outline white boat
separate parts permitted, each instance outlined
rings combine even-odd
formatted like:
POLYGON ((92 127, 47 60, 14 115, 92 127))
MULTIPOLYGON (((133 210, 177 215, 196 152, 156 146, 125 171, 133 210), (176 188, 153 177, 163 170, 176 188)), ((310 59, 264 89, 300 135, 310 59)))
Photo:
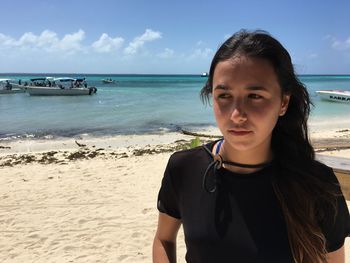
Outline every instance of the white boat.
POLYGON ((24 91, 26 91, 28 87, 43 87, 52 86, 52 83, 54 79, 53 77, 41 77, 37 78, 33 78, 28 81, 19 81, 19 83, 12 83, 13 87, 21 89, 24 91))
POLYGON ((84 95, 91 95, 97 92, 95 87, 85 88, 81 88, 63 89, 56 87, 27 87, 27 92, 32 96, 63 96, 84 95))
POLYGON ((88 87, 85 79, 63 78, 54 78, 50 79, 44 78, 39 78, 37 79, 31 79, 32 82, 36 83, 33 87, 33 85, 26 86, 26 91, 32 96, 66 96, 87 95, 91 95, 96 93, 97 89, 94 87, 88 87), (39 80, 43 80, 44 85, 38 83, 39 80))
POLYGON ((342 90, 321 90, 315 92, 322 98, 320 99, 336 102, 350 103, 350 91, 342 90))
POLYGON ((106 84, 110 84, 115 83, 115 80, 114 80, 110 78, 108 79, 102 79, 102 82, 106 84))
POLYGON ((23 90, 14 86, 16 85, 11 82, 14 80, 10 79, 0 79, 0 94, 9 94, 20 93, 24 93, 24 90, 23 90))
POLYGON ((207 72, 203 72, 201 75, 201 77, 208 77, 208 73, 207 72))

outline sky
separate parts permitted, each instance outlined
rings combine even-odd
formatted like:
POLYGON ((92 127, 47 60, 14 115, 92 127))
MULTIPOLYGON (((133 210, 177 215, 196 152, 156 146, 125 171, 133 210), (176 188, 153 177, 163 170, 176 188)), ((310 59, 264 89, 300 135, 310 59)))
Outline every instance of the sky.
POLYGON ((220 45, 231 35, 241 29, 255 30, 260 29, 267 31, 281 42, 291 55, 293 63, 298 74, 350 74, 350 0, 344 0, 292 0, 251 0, 247 1, 229 0, 202 1, 180 0, 171 1, 165 0, 101 0, 97 1, 85 0, 0 0, 0 73, 84 73, 117 74, 200 74, 208 71, 213 56, 220 45))

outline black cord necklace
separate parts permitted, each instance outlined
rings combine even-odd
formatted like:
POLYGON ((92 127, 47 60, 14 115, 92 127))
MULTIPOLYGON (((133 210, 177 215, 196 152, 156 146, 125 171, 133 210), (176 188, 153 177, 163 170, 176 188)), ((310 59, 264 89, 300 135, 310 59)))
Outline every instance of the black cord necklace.
POLYGON ((203 145, 203 146, 206 151, 213 159, 213 160, 208 166, 204 174, 202 182, 202 187, 209 193, 213 193, 216 191, 218 180, 216 171, 223 167, 224 164, 227 165, 239 167, 244 168, 264 168, 268 166, 272 163, 272 161, 258 164, 245 164, 234 162, 228 161, 224 161, 221 155, 218 153, 214 155, 210 149, 209 150, 207 146, 203 145), (209 172, 209 171, 214 168, 214 187, 210 190, 207 186, 207 176, 209 172))

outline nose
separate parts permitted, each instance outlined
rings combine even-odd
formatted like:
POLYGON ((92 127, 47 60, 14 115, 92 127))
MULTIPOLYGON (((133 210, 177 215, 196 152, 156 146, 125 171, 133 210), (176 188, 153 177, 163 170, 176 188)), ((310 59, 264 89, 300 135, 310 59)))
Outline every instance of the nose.
POLYGON ((239 124, 244 122, 247 120, 247 116, 244 108, 245 108, 242 101, 237 101, 233 104, 232 111, 230 119, 235 123, 239 124))

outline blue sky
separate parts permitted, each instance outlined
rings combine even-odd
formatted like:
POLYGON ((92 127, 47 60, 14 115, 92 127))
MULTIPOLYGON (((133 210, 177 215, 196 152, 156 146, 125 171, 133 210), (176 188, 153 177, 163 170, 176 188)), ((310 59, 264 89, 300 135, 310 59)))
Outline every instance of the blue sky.
POLYGON ((65 73, 93 73, 198 74, 208 70, 212 58, 219 45, 231 34, 243 28, 267 30, 281 42, 291 54, 296 69, 299 74, 350 74, 350 1, 341 0, 333 1, 303 1, 299 0, 287 1, 254 0, 246 1, 223 0, 205 1, 178 0, 174 1, 160 0, 91 1, 87 0, 38 0, 34 1, 2 0, 0 4, 0 73, 15 72, 37 73, 41 72, 50 73, 58 72, 65 73))

